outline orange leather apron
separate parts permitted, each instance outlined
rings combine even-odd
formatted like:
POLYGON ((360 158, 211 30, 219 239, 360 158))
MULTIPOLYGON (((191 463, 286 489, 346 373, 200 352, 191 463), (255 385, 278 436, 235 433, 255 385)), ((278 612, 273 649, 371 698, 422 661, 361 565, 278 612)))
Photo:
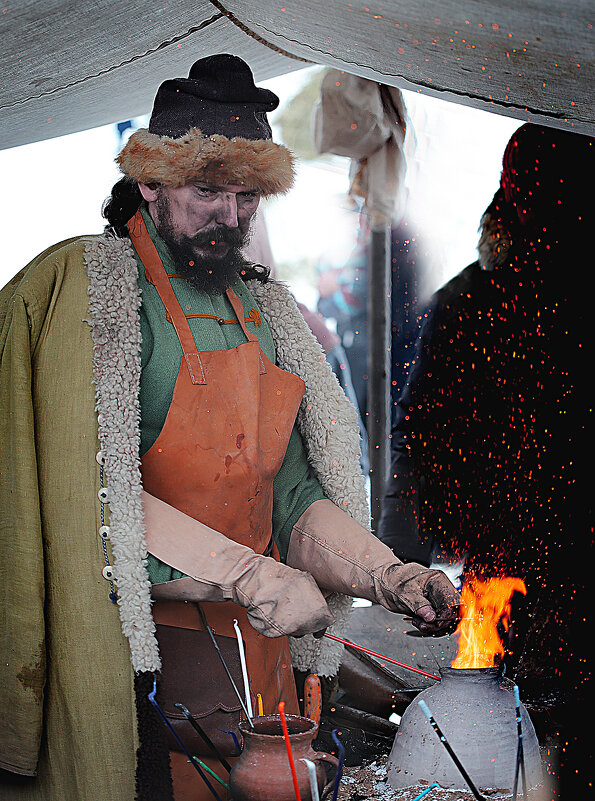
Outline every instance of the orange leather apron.
MULTIPOLYGON (((241 301, 231 289, 226 293, 248 341, 233 349, 221 351, 199 351, 163 266, 139 212, 129 223, 132 242, 161 298, 181 344, 183 353, 169 412, 158 439, 142 459, 143 485, 147 492, 258 553, 264 553, 272 538, 273 480, 281 466, 305 387, 302 379, 275 366, 260 349, 257 338, 246 329, 241 301)), ((264 714, 276 713, 279 700, 285 700, 287 713, 300 714, 287 638, 266 638, 251 627, 245 609, 230 602, 200 603, 209 624, 218 635, 236 638, 233 621, 238 620, 245 646, 253 709, 257 714, 257 692, 262 695, 264 714)), ((183 753, 171 752, 175 801, 200 801, 213 797, 183 753)), ((153 605, 155 622, 199 630, 203 629, 197 608, 184 602, 160 601, 153 605)), ((223 779, 227 778, 220 764, 202 757, 223 779)), ((215 781, 214 786, 222 799, 228 798, 224 787, 215 781)), ((221 666, 221 682, 229 681, 221 666)), ((276 546, 272 555, 279 560, 276 546)))

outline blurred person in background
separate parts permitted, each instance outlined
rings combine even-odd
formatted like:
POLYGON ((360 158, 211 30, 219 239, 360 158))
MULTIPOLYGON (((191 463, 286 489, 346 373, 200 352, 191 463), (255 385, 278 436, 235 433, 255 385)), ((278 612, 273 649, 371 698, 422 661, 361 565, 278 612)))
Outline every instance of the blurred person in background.
MULTIPOLYGON (((364 212, 360 216, 358 244, 343 267, 338 270, 320 271, 318 310, 326 317, 336 319, 337 331, 349 362, 353 384, 360 411, 365 422, 367 412, 368 374, 368 254, 370 232, 364 212)), ((391 301, 390 305, 391 323, 391 393, 391 417, 394 417, 396 404, 405 383, 419 332, 424 309, 423 288, 426 272, 424 252, 418 232, 405 214, 391 225, 391 301)))

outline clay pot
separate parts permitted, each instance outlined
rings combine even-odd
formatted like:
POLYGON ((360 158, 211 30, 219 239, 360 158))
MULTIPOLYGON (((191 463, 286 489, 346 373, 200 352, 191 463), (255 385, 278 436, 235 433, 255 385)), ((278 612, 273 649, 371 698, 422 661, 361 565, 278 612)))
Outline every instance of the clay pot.
MULTIPOLYGON (((233 765, 229 780, 233 801, 295 801, 293 781, 281 721, 280 714, 253 718, 254 730, 243 720, 239 725, 244 743, 243 751, 233 765)), ((326 785, 326 774, 323 762, 327 762, 337 768, 338 760, 330 754, 313 751, 312 742, 318 730, 317 724, 308 718, 286 714, 286 719, 300 793, 302 801, 311 800, 311 793, 308 767, 301 759, 308 759, 315 763, 319 793, 321 798, 333 787, 333 780, 326 785)))
MULTIPOLYGON (((468 789, 464 779, 435 731, 417 703, 421 698, 425 701, 436 722, 458 758, 478 789, 509 791, 513 788, 518 744, 515 701, 512 691, 513 683, 501 676, 499 668, 459 669, 440 668, 441 681, 421 692, 405 710, 388 761, 388 780, 393 789, 434 782, 445 788, 468 789)), ((538 743, 534 728, 525 707, 521 703, 521 716, 525 770, 528 789, 542 783, 543 776, 538 743)))

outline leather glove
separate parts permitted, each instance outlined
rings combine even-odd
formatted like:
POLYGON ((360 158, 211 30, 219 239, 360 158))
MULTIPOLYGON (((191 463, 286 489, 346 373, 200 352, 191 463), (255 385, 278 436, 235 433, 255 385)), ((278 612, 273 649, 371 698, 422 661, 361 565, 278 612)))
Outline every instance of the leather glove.
POLYGON ((152 596, 156 599, 197 601, 231 601, 247 609, 248 619, 257 632, 267 637, 298 636, 323 630, 334 622, 334 618, 317 584, 310 574, 287 566, 271 558, 257 554, 251 549, 232 540, 143 491, 147 550, 162 561, 187 574, 186 578, 153 585, 152 596))
POLYGON ((382 605, 392 611, 412 615, 412 622, 422 632, 428 634, 441 634, 453 629, 458 620, 459 594, 443 571, 428 569, 416 563, 403 564, 390 549, 329 500, 321 500, 313 503, 299 519, 292 530, 287 559, 288 565, 311 573, 319 586, 324 589, 370 600, 382 605))

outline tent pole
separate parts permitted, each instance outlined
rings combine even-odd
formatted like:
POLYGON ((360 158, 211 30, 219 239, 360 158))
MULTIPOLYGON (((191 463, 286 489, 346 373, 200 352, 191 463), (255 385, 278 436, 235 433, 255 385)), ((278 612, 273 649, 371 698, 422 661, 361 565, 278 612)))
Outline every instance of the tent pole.
POLYGON ((369 443, 368 448, 369 453, 372 529, 377 532, 388 465, 390 406, 390 347, 391 241, 391 230, 388 222, 372 227, 368 255, 368 383, 367 396, 368 414, 366 423, 369 443))

